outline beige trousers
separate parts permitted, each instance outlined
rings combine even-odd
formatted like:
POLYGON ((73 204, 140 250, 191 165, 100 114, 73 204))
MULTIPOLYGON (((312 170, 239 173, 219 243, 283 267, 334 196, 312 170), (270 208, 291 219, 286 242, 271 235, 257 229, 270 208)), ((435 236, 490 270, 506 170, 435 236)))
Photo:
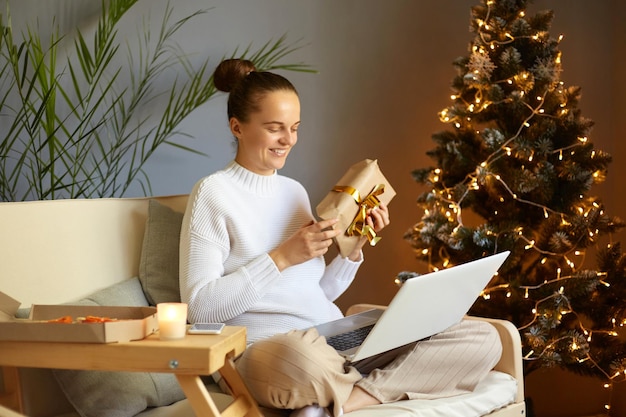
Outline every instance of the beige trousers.
POLYGON ((336 416, 347 399, 355 384, 383 403, 409 399, 430 399, 451 396, 471 392, 495 365, 501 356, 502 348, 497 332, 491 324, 474 320, 465 320, 441 333, 393 351, 384 353, 352 365, 347 365, 342 357, 336 353, 314 329, 293 331, 273 336, 253 343, 236 362, 239 371, 255 399, 264 407, 284 409, 295 409, 314 404, 324 407, 332 406, 336 416))

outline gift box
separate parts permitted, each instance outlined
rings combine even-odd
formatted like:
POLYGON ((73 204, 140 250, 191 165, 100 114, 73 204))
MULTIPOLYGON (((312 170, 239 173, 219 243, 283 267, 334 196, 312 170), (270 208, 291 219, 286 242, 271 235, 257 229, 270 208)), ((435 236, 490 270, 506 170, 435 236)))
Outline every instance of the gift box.
POLYGON ((369 242, 373 247, 382 237, 376 235, 375 231, 366 224, 366 213, 383 202, 388 205, 396 193, 382 173, 376 160, 366 159, 351 166, 316 208, 317 215, 322 219, 338 218, 338 223, 335 227, 345 231, 335 239, 341 255, 345 257, 349 255, 362 236, 366 236, 369 242))

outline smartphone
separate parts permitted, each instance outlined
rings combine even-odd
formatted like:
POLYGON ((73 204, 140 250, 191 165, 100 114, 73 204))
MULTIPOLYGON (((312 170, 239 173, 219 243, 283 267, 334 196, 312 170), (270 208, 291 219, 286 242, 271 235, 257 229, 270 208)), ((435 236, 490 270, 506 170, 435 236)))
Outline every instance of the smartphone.
POLYGON ((188 334, 220 334, 225 326, 225 323, 194 323, 188 330, 188 334))

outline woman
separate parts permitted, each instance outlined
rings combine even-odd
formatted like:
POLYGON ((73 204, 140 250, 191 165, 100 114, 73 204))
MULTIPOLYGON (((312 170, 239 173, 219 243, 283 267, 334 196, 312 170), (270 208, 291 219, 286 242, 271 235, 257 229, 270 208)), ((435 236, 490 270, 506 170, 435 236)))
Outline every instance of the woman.
MULTIPOLYGON (((501 348, 495 329, 486 323, 465 322, 435 337, 371 359, 358 367, 345 366, 344 360, 310 327, 343 316, 334 301, 348 288, 363 260, 362 251, 366 238, 362 238, 354 251, 345 258, 338 256, 327 265, 323 256, 341 231, 333 228, 337 219, 315 221, 307 193, 298 182, 278 174, 296 141, 300 120, 300 103, 295 87, 282 76, 269 72, 257 72, 250 61, 231 59, 221 62, 213 74, 216 88, 229 93, 228 114, 230 129, 238 144, 235 159, 225 168, 199 181, 191 193, 181 232, 181 299, 189 305, 190 322, 215 321, 247 327, 249 347, 237 361, 238 369, 255 399, 263 406, 295 410, 297 416, 337 415, 369 405, 410 398, 431 398, 469 392, 499 360, 501 348)), ((377 233, 389 224, 389 213, 385 204, 368 213, 368 223, 377 233)))

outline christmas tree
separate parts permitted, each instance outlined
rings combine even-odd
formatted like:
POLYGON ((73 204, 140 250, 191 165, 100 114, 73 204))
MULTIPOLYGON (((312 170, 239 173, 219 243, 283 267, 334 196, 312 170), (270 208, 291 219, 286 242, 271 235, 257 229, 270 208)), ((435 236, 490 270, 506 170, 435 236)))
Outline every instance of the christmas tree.
POLYGON ((610 384, 623 381, 626 364, 626 345, 618 336, 617 330, 626 323, 626 257, 611 236, 625 225, 620 219, 607 215, 600 199, 588 195, 592 186, 604 180, 612 156, 595 148, 588 136, 593 123, 582 116, 579 108, 580 88, 561 82, 561 37, 553 38, 549 32, 554 12, 546 10, 527 17, 527 0, 484 0, 471 10, 471 40, 468 54, 453 62, 459 74, 453 78, 451 104, 440 113, 440 118, 448 127, 432 136, 437 147, 427 152, 436 165, 412 172, 415 180, 427 188, 416 200, 423 213, 421 219, 405 236, 415 250, 416 257, 436 270, 507 250, 511 255, 471 309, 470 314, 511 320, 518 328, 522 338, 526 374, 544 366, 559 366, 580 374, 596 376, 610 384))

